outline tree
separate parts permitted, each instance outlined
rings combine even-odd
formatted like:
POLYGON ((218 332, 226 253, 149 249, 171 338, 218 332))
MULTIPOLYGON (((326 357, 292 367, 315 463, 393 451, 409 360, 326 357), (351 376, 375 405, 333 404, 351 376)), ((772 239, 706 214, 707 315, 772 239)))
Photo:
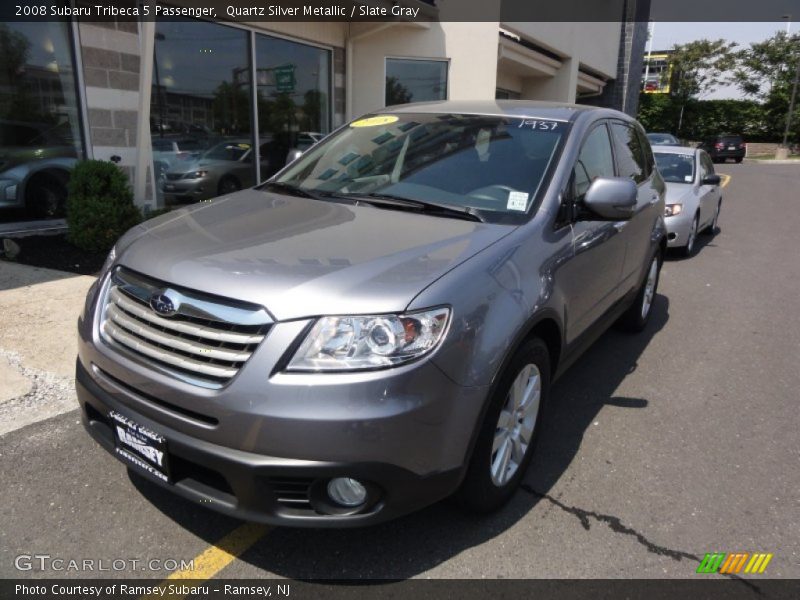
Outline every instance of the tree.
MULTIPOLYGON (((754 97, 763 103, 767 128, 774 136, 782 133, 785 126, 792 87, 800 54, 800 35, 796 34, 790 36, 784 31, 778 31, 774 36, 740 51, 737 55, 738 65, 734 74, 734 80, 742 91, 749 96, 754 97)), ((795 119, 789 133, 796 139, 800 138, 800 120, 795 119)))
POLYGON ((736 66, 736 57, 734 50, 737 42, 727 42, 723 39, 713 40, 702 39, 683 44, 674 46, 670 57, 671 71, 670 94, 684 105, 690 98, 697 98, 711 93, 720 85, 730 81, 729 72, 736 66))
POLYGON ((408 88, 401 84, 396 77, 387 77, 386 82, 386 102, 387 106, 399 104, 403 104, 411 102, 413 95, 408 89, 408 88))
POLYGON ((665 73, 663 77, 670 77, 670 94, 679 108, 678 124, 675 131, 680 131, 685 108, 690 101, 713 92, 718 86, 730 80, 730 71, 735 67, 736 59, 734 48, 738 45, 734 42, 727 42, 723 39, 713 40, 701 39, 673 47, 670 59, 671 69, 665 73))

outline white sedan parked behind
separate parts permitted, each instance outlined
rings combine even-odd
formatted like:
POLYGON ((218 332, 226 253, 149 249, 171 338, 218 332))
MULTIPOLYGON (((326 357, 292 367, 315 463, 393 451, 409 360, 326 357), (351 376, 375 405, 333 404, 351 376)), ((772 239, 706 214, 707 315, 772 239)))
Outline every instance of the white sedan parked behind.
POLYGON ((698 232, 715 233, 722 203, 720 176, 714 173, 714 165, 707 153, 701 149, 670 146, 654 146, 653 150, 658 168, 666 184, 665 221, 668 232, 668 247, 679 248, 687 256, 691 256, 694 251, 698 232))

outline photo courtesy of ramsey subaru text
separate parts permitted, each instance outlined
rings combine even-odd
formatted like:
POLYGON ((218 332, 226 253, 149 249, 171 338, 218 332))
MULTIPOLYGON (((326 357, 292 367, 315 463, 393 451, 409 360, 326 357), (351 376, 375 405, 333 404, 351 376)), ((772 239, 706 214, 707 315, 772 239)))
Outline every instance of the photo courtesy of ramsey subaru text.
POLYGON ((630 117, 610 109, 521 101, 411 103, 356 119, 316 144, 264 184, 166 214, 133 228, 119 240, 89 294, 80 320, 76 386, 88 434, 133 471, 203 506, 246 520, 305 527, 346 527, 372 524, 403 515, 452 495, 472 511, 499 509, 514 493, 535 451, 538 434, 546 425, 551 384, 611 323, 635 333, 648 325, 667 241, 663 182, 643 128, 630 117))

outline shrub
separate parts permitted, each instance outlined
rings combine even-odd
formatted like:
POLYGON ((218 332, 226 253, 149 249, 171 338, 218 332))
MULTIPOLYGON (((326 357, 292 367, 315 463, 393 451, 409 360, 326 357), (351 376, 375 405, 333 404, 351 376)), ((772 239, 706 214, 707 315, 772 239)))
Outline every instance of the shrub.
POLYGON ((141 221, 141 213, 133 202, 133 196, 124 173, 115 165, 106 161, 86 160, 78 163, 72 171, 68 187, 67 219, 68 229, 68 240, 76 246, 88 252, 107 252, 124 232, 141 221))

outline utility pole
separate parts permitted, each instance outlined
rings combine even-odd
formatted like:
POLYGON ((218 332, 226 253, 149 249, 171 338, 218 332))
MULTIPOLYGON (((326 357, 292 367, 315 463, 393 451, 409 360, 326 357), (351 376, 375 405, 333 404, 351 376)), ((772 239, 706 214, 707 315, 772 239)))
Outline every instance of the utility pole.
MULTIPOLYGON (((788 138, 792 123, 798 87, 798 83, 800 82, 800 51, 796 51, 796 69, 786 122, 782 145, 788 156, 788 138)), ((800 39, 797 43, 800 44, 800 39)))

